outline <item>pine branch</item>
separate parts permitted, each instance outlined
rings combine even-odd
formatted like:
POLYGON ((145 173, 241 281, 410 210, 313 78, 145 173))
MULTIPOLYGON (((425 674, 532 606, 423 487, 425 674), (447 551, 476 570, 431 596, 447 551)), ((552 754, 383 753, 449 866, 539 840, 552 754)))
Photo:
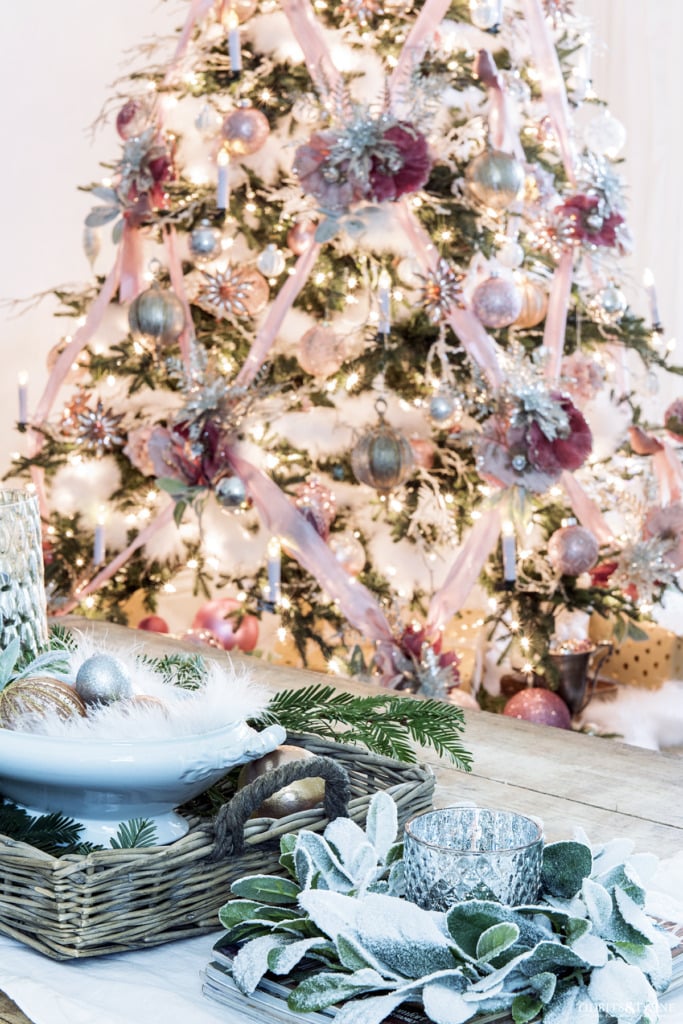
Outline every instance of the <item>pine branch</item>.
POLYGON ((116 837, 110 839, 110 844, 113 849, 125 849, 154 846, 157 842, 157 834, 156 827, 150 819, 135 818, 120 824, 116 837))
POLYGON ((325 684, 315 684, 300 690, 284 690, 274 696, 265 713, 253 724, 260 726, 277 722, 289 731, 311 733, 330 739, 361 743, 376 753, 413 764, 417 759, 410 741, 426 747, 431 747, 441 756, 447 757, 461 769, 470 770, 471 757, 460 741, 464 723, 462 711, 453 705, 435 700, 418 700, 389 694, 358 696, 337 690, 325 684))

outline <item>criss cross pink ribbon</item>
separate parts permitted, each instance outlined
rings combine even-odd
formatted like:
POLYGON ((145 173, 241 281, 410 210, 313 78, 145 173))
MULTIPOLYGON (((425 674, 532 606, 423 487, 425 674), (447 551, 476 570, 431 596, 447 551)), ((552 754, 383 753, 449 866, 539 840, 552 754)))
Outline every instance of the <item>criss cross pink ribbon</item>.
POLYGON ((281 0, 281 7, 289 22, 295 37, 302 51, 309 74, 319 92, 324 96, 333 91, 342 80, 335 66, 319 24, 308 0, 281 0))
POLYGON ((420 12, 410 30, 388 83, 388 90, 393 103, 401 100, 402 91, 407 87, 413 70, 422 58, 424 52, 450 7, 450 0, 426 0, 420 12))

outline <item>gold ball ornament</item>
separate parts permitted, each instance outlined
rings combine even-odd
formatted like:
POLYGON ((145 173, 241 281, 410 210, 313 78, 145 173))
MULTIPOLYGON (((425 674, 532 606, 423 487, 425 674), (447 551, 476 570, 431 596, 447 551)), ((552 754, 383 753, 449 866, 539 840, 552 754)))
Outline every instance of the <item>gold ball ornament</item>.
POLYGON ((222 134, 228 150, 231 155, 242 156, 250 155, 258 151, 265 144, 270 132, 270 126, 267 118, 263 113, 252 107, 240 107, 229 114, 223 123, 222 134))
POLYGON ((540 282, 527 278, 518 288, 522 302, 521 312, 514 322, 514 326, 523 329, 534 327, 543 321, 547 313, 548 305, 548 293, 540 282))
POLYGON ((367 431, 356 443, 351 453, 351 463, 353 472, 357 480, 376 489, 381 495, 385 495, 403 483, 412 473, 415 461, 413 450, 407 437, 386 423, 381 409, 386 403, 378 403, 377 407, 380 412, 380 421, 377 426, 367 431))
POLYGON ((524 168, 513 156, 498 150, 486 150, 474 159, 468 166, 466 173, 466 179, 471 193, 479 203, 496 211, 506 210, 521 193, 524 183, 524 168))
POLYGON ((162 289, 155 283, 136 297, 130 305, 128 317, 130 329, 134 337, 158 344, 170 345, 177 341, 185 326, 185 312, 181 300, 171 291, 162 289))
POLYGON ((291 251, 296 255, 300 255, 307 251, 314 242, 316 229, 316 225, 313 221, 307 220, 299 220, 294 223, 287 235, 287 244, 291 251))
POLYGON ((222 19, 225 24, 231 16, 236 16, 238 22, 241 24, 248 20, 256 11, 258 7, 257 0, 228 0, 223 4, 222 13, 222 19))
POLYGON ((0 726, 7 729, 18 730, 26 730, 30 725, 31 718, 40 718, 54 714, 63 721, 78 716, 83 717, 87 714, 85 705, 72 686, 66 683, 48 676, 35 676, 17 680, 7 685, 0 693, 0 726))
MULTIPOLYGON (((324 779, 318 778, 305 778, 291 783, 264 800, 253 816, 279 818, 313 808, 322 803, 325 789, 324 779)), ((240 789, 283 765, 316 756, 309 751, 292 745, 282 745, 266 755, 243 766, 239 774, 237 786, 240 789)))

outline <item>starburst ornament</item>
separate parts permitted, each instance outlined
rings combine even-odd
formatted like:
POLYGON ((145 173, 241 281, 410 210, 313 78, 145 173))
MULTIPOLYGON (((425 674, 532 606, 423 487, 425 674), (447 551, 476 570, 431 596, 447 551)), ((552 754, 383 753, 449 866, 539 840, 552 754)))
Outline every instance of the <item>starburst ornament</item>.
POLYGON ((213 273, 202 272, 202 282, 199 287, 196 301, 199 306, 219 318, 232 318, 245 319, 255 316, 262 311, 268 301, 269 293, 268 283, 255 268, 246 268, 229 264, 224 270, 213 273))
POLYGON ((452 308, 461 304, 462 292, 459 279, 454 270, 446 260, 441 259, 434 273, 425 279, 422 290, 421 302, 431 322, 436 324, 444 320, 452 308))
POLYGON ((93 410, 88 408, 78 414, 76 419, 75 440, 92 451, 98 458, 125 444, 125 436, 119 428, 124 417, 113 413, 111 409, 105 410, 101 398, 93 410))
POLYGON ((378 0, 342 0, 339 9, 344 18, 349 21, 358 21, 361 25, 365 25, 370 19, 379 13, 381 13, 382 7, 378 0))

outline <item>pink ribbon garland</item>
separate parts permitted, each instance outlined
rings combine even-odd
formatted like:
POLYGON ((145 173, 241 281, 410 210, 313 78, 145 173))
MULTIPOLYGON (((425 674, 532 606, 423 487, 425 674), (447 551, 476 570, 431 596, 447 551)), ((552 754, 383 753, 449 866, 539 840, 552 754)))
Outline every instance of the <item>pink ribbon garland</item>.
POLYGON ((447 13, 450 6, 450 0, 426 0, 407 37, 396 65, 389 80, 388 87, 392 100, 396 99, 400 100, 400 92, 407 84, 413 69, 422 57, 430 39, 447 13))
POLYGON ((560 482, 564 488, 572 508, 580 522, 593 533, 600 543, 607 544, 614 543, 614 536, 602 513, 596 503, 588 496, 579 482, 567 471, 563 471, 560 478, 560 482))
POLYGON ((475 523, 457 556, 443 584, 431 598, 425 629, 428 636, 442 631, 447 621, 462 607, 476 582, 488 557, 498 541, 500 533, 500 510, 498 506, 493 506, 483 513, 475 523))
POLYGON ((166 507, 156 518, 137 534, 133 541, 83 587, 63 606, 53 613, 57 616, 67 615, 88 595, 95 592, 123 566, 135 551, 146 544, 162 527, 172 522, 174 505, 171 501, 166 507))
POLYGON ((293 272, 279 291, 269 310, 264 323, 258 331, 248 354, 234 382, 239 386, 246 386, 251 383, 266 359, 284 319, 307 280, 316 261, 320 248, 320 243, 313 243, 299 256, 293 272))
POLYGON ((675 451, 666 439, 662 439, 660 443, 662 448, 653 455, 653 469, 657 479, 661 505, 680 501, 683 490, 683 467, 675 451))
POLYGON ((192 350, 195 340, 195 335, 190 307, 185 286, 181 260, 178 253, 176 229, 172 226, 165 232, 165 244, 168 258, 169 272, 173 289, 183 306, 185 314, 185 326, 178 340, 182 359, 187 372, 191 370, 192 350))
POLYGON ((488 50, 482 49, 478 53, 475 63, 475 72, 481 81, 487 86, 490 104, 489 121, 491 141, 494 148, 512 154, 523 164, 527 161, 517 133, 514 127, 510 102, 493 57, 488 50))
POLYGON ((303 53, 309 74, 316 87, 323 97, 334 90, 341 82, 341 77, 335 66, 318 22, 308 0, 281 0, 281 7, 289 22, 295 37, 303 53))
POLYGON ((360 583, 346 573, 328 546, 275 483, 260 470, 245 459, 233 448, 228 453, 229 462, 244 484, 258 511, 262 520, 270 531, 281 538, 288 551, 338 603, 343 616, 360 632, 372 641, 392 641, 392 632, 387 620, 372 594, 360 583))
POLYGON ((144 288, 144 254, 141 231, 138 227, 133 227, 125 222, 121 242, 121 270, 119 286, 119 298, 121 302, 132 302, 144 288))
POLYGON ((183 58, 191 37, 194 28, 197 22, 202 20, 213 6, 216 0, 192 0, 187 18, 181 31, 175 51, 164 80, 166 84, 170 81, 177 66, 183 58))
MULTIPOLYGON (((479 320, 469 309, 451 308, 448 313, 447 319, 468 355, 481 369, 494 387, 501 386, 502 376, 494 341, 487 333, 479 320)), ((437 273, 440 257, 437 249, 404 198, 395 205, 396 217, 407 236, 416 258, 427 274, 437 273)))
POLYGON ((546 367, 546 375, 549 382, 556 382, 560 375, 565 340, 567 315, 571 291, 574 253, 572 248, 563 248, 551 285, 545 325, 543 343, 549 355, 546 367))
POLYGON ((569 129, 570 115, 565 86, 560 64, 540 0, 522 0, 522 7, 531 45, 533 58, 540 73, 543 96, 558 140, 563 163, 569 182, 575 186, 574 155, 569 129))

